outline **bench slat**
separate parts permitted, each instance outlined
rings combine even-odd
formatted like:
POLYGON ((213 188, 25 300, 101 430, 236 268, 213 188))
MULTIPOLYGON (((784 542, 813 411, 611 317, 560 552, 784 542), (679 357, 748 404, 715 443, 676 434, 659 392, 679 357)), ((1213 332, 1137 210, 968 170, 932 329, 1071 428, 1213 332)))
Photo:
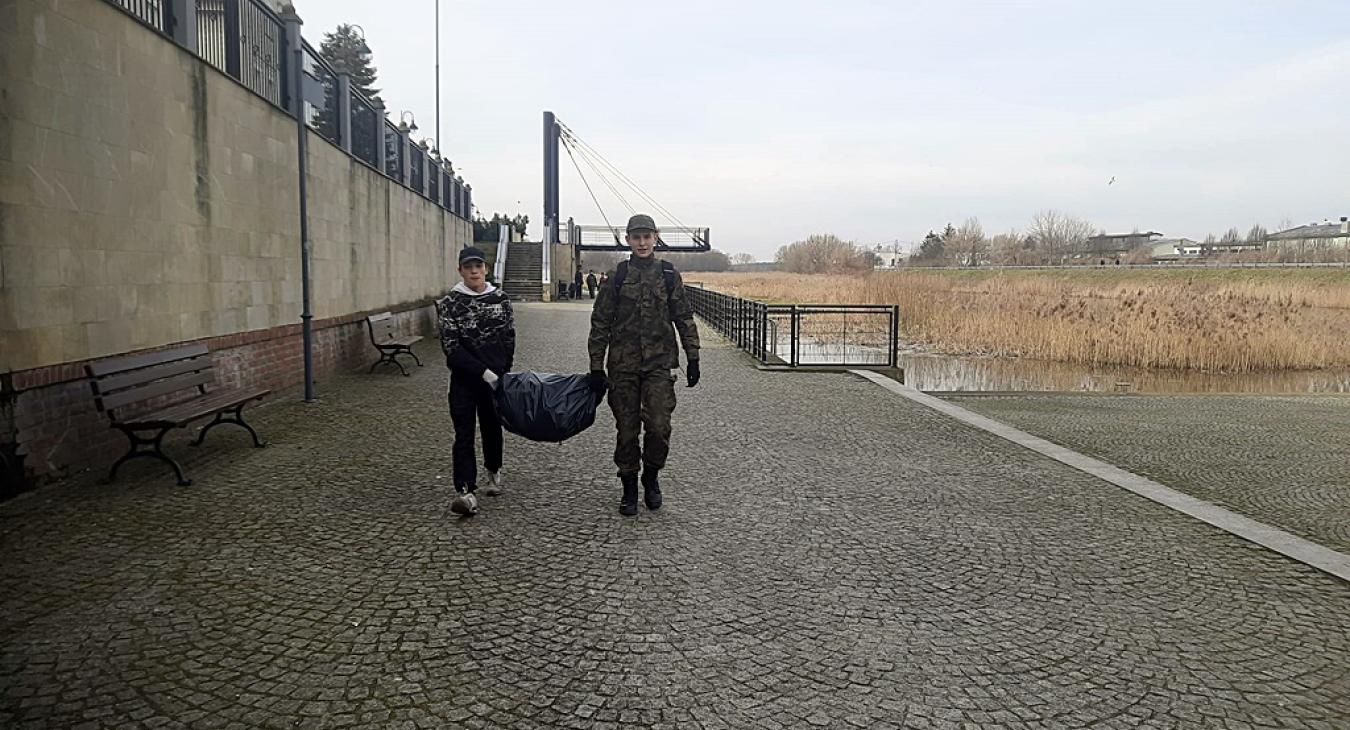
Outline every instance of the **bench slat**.
POLYGON ((215 375, 209 371, 178 375, 149 384, 142 387, 126 389, 113 394, 97 396, 96 401, 100 410, 109 411, 131 404, 141 402, 191 388, 212 383, 215 375))
POLYGON ((96 378, 189 358, 207 355, 209 351, 204 344, 200 343, 173 349, 99 361, 85 365, 89 375, 96 378))
POLYGON ((230 389, 211 392, 203 396, 169 406, 160 410, 135 416, 119 422, 126 425, 141 426, 180 426, 199 419, 234 407, 252 400, 260 399, 270 393, 270 389, 230 389))
POLYGON ((406 347, 411 345, 423 339, 421 336, 407 336, 405 337, 397 338, 386 341, 380 342, 379 341, 378 346, 383 347, 389 347, 393 346, 406 347))
POLYGON ((164 364, 95 379, 92 381, 96 394, 106 395, 128 388, 144 385, 161 379, 188 372, 209 370, 214 366, 210 357, 200 357, 171 362, 164 364))

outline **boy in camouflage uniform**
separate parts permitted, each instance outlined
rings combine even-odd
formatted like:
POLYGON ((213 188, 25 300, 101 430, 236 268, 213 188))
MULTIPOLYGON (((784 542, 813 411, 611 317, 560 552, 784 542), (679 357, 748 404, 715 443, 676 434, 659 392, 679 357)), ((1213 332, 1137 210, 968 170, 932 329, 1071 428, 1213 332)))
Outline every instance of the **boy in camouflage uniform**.
POLYGON ((651 217, 639 213, 628 220, 627 239, 632 255, 601 288, 592 312, 589 345, 591 388, 598 393, 607 392, 618 430, 614 458, 623 487, 620 513, 628 517, 637 514, 637 489, 640 467, 645 503, 649 510, 658 510, 663 501, 657 474, 668 458, 672 414, 676 404, 673 369, 679 365, 676 331, 687 357, 686 374, 687 387, 694 387, 700 379, 698 331, 680 276, 672 265, 653 256, 658 232, 651 217), (645 436, 639 448, 639 434, 644 429, 645 436))

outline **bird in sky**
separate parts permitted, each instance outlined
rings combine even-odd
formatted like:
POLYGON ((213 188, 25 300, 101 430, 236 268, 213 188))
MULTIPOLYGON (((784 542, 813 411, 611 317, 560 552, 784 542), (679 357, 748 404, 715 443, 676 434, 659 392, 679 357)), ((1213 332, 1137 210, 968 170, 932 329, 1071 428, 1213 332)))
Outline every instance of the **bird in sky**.
POLYGON ((1110 180, 1108 182, 1108 186, 1112 185, 1115 181, 1116 180, 1115 176, 1112 176, 1110 180))

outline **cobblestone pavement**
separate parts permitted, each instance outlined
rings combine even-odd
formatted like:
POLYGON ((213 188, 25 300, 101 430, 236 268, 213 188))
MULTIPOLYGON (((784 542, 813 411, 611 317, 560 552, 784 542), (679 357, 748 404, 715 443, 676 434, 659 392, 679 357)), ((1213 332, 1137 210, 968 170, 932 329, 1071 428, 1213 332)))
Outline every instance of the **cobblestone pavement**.
MULTIPOLYGON (((256 420, 274 447, 250 450, 242 434, 216 434, 190 466, 197 485, 179 489, 161 472, 139 468, 123 484, 59 484, 0 506, 0 728, 42 727, 893 728, 1347 727, 1350 722, 1350 586, 840 373, 759 373, 735 351, 714 344, 705 351, 704 383, 680 390, 665 509, 629 520, 617 516, 610 418, 604 410, 593 429, 560 446, 508 440, 509 490, 472 519, 454 520, 448 510, 450 429, 434 343, 424 343, 428 364, 412 377, 350 375, 320 384, 320 404, 282 403, 259 410, 256 420)), ((523 369, 583 370, 586 311, 572 305, 520 306, 523 369)))
POLYGON ((1289 531, 1336 550, 1350 551, 1350 397, 1336 396, 1030 394, 969 395, 941 394, 944 399, 1051 441, 1160 482, 1185 493, 1221 505, 1252 518, 1289 531))

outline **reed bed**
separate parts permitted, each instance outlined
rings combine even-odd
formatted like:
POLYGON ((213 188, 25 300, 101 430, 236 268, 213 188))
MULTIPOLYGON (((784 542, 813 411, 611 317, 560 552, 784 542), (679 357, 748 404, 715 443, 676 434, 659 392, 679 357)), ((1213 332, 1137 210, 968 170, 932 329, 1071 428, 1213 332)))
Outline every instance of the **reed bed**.
POLYGON ((1250 372, 1350 367, 1350 270, 1155 270, 882 272, 855 276, 772 273, 690 273, 686 278, 725 292, 770 302, 899 304, 902 338, 906 343, 943 353, 1015 356, 1096 365, 1123 365, 1225 372, 1250 372))

